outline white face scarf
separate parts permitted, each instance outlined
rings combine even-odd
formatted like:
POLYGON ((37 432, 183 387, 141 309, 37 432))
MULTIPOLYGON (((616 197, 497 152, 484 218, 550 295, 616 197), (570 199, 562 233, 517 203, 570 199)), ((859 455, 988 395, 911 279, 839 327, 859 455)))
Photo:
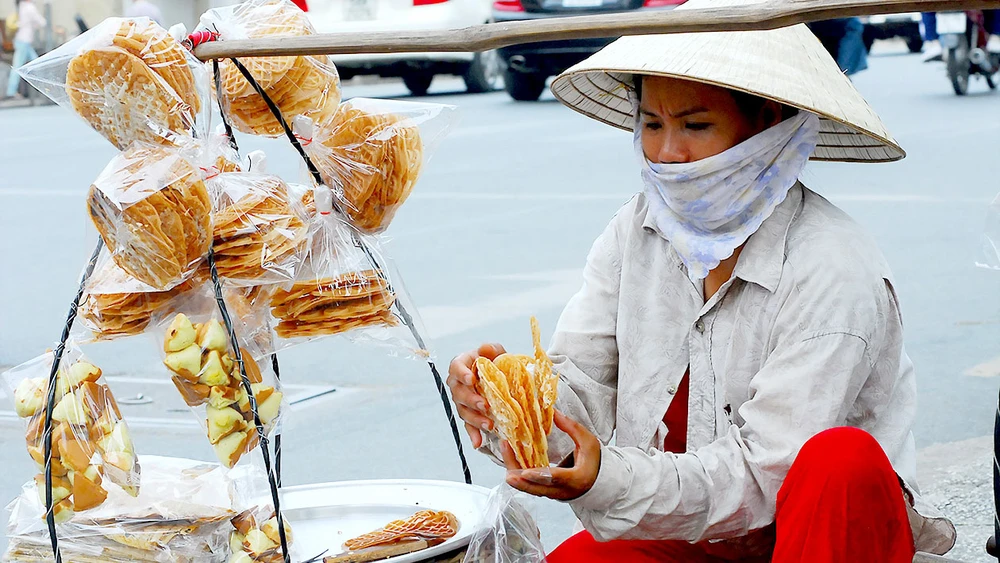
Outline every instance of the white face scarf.
POLYGON ((641 143, 641 124, 636 110, 636 126, 634 130, 634 145, 641 164, 641 174, 650 212, 663 236, 670 241, 688 270, 689 278, 695 282, 703 279, 752 235, 787 196, 817 145, 819 134, 819 117, 804 111, 717 155, 694 162, 678 164, 656 164, 646 160, 641 143))

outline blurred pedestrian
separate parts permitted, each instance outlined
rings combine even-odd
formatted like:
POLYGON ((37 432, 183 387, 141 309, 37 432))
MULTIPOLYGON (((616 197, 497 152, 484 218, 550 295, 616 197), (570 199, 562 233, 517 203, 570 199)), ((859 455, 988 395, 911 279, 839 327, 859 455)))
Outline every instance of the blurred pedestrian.
POLYGON ((866 69, 867 65, 867 52, 863 38, 864 26, 859 18, 838 18, 840 19, 825 20, 811 23, 807 25, 813 33, 821 42, 840 67, 843 72, 849 76, 866 69))
POLYGON ((125 9, 125 17, 147 17, 161 26, 164 25, 161 11, 157 6, 148 0, 133 0, 132 4, 125 9))
POLYGON ((9 77, 6 94, 6 98, 19 98, 23 97, 18 93, 20 78, 15 70, 39 56, 33 46, 37 31, 45 27, 47 23, 32 0, 15 0, 17 15, 18 28, 13 40, 14 46, 14 53, 11 72, 9 77))

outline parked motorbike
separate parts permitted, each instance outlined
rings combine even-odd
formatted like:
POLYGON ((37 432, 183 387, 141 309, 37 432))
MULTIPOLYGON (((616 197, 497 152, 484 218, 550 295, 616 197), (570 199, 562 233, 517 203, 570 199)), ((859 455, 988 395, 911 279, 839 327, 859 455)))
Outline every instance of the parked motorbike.
POLYGON ((948 76, 957 95, 967 95, 970 77, 983 77, 991 90, 997 87, 997 75, 1000 70, 1000 54, 990 53, 985 49, 989 36, 985 25, 984 14, 981 9, 963 12, 938 12, 937 17, 937 27, 941 45, 944 51, 943 58, 946 63, 948 76))

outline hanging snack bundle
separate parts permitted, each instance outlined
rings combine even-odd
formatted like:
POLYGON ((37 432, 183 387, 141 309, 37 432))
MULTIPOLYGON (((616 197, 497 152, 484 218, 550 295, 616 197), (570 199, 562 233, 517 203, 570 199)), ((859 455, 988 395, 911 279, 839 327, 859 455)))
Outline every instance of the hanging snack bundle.
POLYGON ((109 18, 99 25, 21 69, 21 75, 55 102, 71 108, 121 151, 136 141, 157 144, 172 144, 189 137, 200 136, 208 122, 207 110, 208 76, 201 63, 164 29, 148 18, 109 18))
POLYGON ((154 314, 179 295, 198 286, 207 273, 203 267, 190 279, 166 291, 160 291, 131 277, 115 263, 105 248, 101 254, 93 275, 89 280, 78 310, 83 323, 91 332, 95 340, 109 340, 115 338, 140 334, 147 328, 154 314))
POLYGON ((395 326, 397 322, 391 310, 396 298, 390 286, 386 273, 377 269, 355 243, 357 234, 333 214, 315 217, 311 227, 310 240, 302 265, 294 283, 274 290, 270 301, 272 315, 280 321, 275 329, 278 336, 285 339, 337 334, 369 326, 395 326))
MULTIPOLYGON (((280 563, 284 561, 280 546, 281 545, 276 514, 271 506, 261 506, 246 510, 231 519, 233 530, 230 535, 230 545, 231 557, 228 563, 280 563)), ((292 530, 287 520, 283 518, 283 522, 286 544, 290 547, 293 541, 292 530)))
POLYGON ((326 185, 340 188, 345 211, 355 226, 366 232, 379 232, 388 227, 397 210, 411 193, 429 153, 453 122, 454 107, 445 105, 355 98, 341 104, 333 118, 326 122, 310 123, 299 117, 294 123, 296 133, 303 141, 303 147, 319 171, 326 185))
MULTIPOLYGON (((244 454, 255 449, 260 441, 249 398, 242 380, 242 375, 234 359, 227 330, 215 315, 207 316, 204 321, 195 323, 184 313, 178 313, 169 321, 163 341, 164 364, 173 374, 171 379, 186 404, 193 408, 205 407, 204 418, 208 437, 220 462, 228 468, 232 468, 244 454)), ((241 347, 242 360, 256 401, 259 418, 268 433, 277 421, 282 407, 283 393, 278 389, 272 377, 265 378, 251 351, 241 347)))
MULTIPOLYGON (((55 401, 52 413, 52 446, 51 459, 54 514, 58 522, 66 521, 76 512, 88 510, 102 504, 108 496, 107 481, 115 484, 134 497, 139 492, 140 470, 128 428, 110 389, 103 380, 101 369, 87 361, 76 348, 69 348, 63 358, 57 376, 55 401)), ((41 473, 35 477, 40 495, 44 495, 45 473, 43 431, 48 392, 48 380, 54 354, 49 352, 4 373, 4 381, 13 400, 16 414, 27 421, 26 441, 28 453, 38 466, 41 473)))
POLYGON ((211 243, 210 200, 201 173, 180 151, 142 144, 135 144, 112 160, 91 187, 88 202, 89 213, 116 263, 131 276, 158 290, 170 289, 191 276, 208 252, 211 243))
POLYGON ((307 227, 301 202, 291 194, 286 184, 276 176, 248 173, 226 173, 209 180, 208 185, 213 203, 214 254, 218 274, 227 279, 254 283, 287 281, 294 278, 295 268, 299 260, 298 254, 307 239, 307 227))
MULTIPOLYGON (((335 112, 341 98, 340 79, 335 67, 327 56, 289 56, 285 57, 258 57, 246 58, 239 60, 275 105, 289 125, 295 116, 306 115, 318 121, 325 121, 335 112)), ((304 12, 288 0, 250 0, 232 8, 211 10, 202 16, 202 27, 219 31, 219 40, 260 39, 314 35, 315 30, 304 12)), ((221 106, 231 118, 233 127, 244 133, 268 136, 282 135, 284 130, 263 99, 231 60, 220 61, 222 89, 221 106)))
POLYGON ((477 392, 487 400, 488 406, 495 419, 497 429, 501 437, 509 442, 519 465, 523 468, 548 467, 547 436, 551 431, 558 385, 558 375, 553 373, 551 362, 541 345, 539 327, 536 319, 531 317, 531 326, 535 356, 503 354, 491 361, 484 357, 478 357, 475 363, 477 375, 477 392))

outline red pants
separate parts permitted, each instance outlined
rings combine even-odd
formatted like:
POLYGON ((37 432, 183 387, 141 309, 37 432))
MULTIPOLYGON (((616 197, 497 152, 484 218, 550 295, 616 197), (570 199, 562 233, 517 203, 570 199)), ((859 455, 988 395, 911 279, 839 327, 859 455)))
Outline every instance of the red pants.
MULTIPOLYGON (((881 447, 869 434, 859 429, 843 427, 824 431, 807 441, 794 462, 777 496, 775 528, 769 538, 767 529, 750 534, 773 545, 772 556, 748 557, 725 552, 726 545, 700 543, 696 544, 675 540, 617 540, 599 543, 586 531, 573 535, 547 556, 548 563, 692 562, 767 561, 778 563, 840 563, 855 562, 910 563, 915 551, 906 508, 907 501, 898 479, 881 447)), ((771 551, 768 544, 763 551, 771 551)))

